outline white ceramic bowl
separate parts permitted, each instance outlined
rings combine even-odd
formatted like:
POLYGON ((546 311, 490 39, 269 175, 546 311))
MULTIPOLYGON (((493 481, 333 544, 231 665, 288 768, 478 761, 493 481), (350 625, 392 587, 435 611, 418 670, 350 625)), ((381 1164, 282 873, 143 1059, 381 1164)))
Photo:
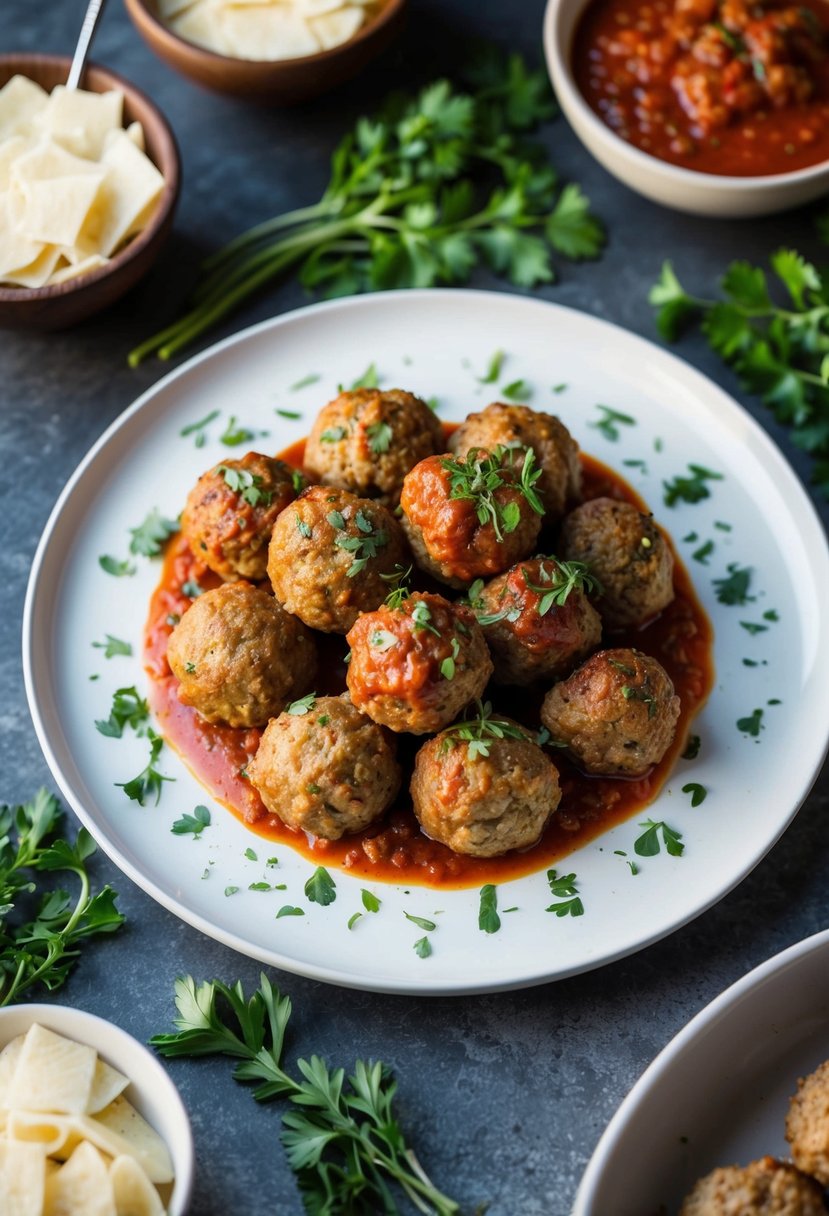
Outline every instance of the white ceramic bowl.
POLYGON ((745 218, 774 213, 812 201, 829 191, 829 160, 794 172, 765 176, 743 177, 708 174, 672 165, 642 151, 620 138, 593 112, 576 85, 571 66, 573 38, 580 16, 591 0, 549 0, 544 19, 544 47, 550 77, 560 105, 579 138, 599 162, 612 174, 630 188, 658 203, 684 212, 722 218, 745 218))
POLYGON ((169 1149, 175 1174, 173 1189, 167 1208, 168 1216, 184 1216, 191 1197, 194 1168, 194 1147, 188 1115, 177 1090, 164 1068, 149 1050, 116 1025, 86 1011, 55 1004, 22 1004, 0 1008, 0 1049, 36 1022, 58 1034, 95 1048, 103 1060, 131 1079, 124 1095, 161 1136, 169 1149))

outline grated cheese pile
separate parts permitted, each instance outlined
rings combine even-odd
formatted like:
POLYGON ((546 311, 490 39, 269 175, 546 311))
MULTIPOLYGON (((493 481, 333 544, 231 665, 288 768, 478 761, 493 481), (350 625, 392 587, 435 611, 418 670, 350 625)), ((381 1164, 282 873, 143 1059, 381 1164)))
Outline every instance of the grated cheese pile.
POLYGON ((57 283, 104 265, 117 250, 146 226, 165 184, 162 176, 144 152, 143 130, 137 122, 124 131, 122 123, 123 95, 116 90, 101 94, 59 86, 50 94, 28 78, 17 75, 0 88, 0 283, 34 288, 57 283))
POLYGON ((348 42, 381 6, 379 0, 158 0, 159 15, 179 37, 226 56, 254 60, 280 60, 310 55, 348 42))

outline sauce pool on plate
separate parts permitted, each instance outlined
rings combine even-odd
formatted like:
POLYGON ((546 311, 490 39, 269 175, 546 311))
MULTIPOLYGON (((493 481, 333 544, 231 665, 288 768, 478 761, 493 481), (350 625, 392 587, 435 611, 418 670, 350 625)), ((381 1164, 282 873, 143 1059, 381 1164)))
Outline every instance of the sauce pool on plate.
MULTIPOLYGON (((637 647, 658 659, 670 676, 682 703, 674 742, 659 765, 641 779, 585 777, 558 752, 551 756, 560 773, 562 804, 537 845, 526 851, 488 859, 462 856, 423 835, 403 789, 396 807, 377 825, 337 841, 307 838, 268 812, 246 777, 246 766, 256 752, 262 731, 209 724, 177 698, 178 683, 166 660, 167 641, 177 621, 191 603, 191 592, 219 586, 221 580, 193 555, 180 533, 168 545, 160 581, 151 600, 145 635, 144 660, 150 683, 150 703, 166 740, 213 795, 257 834, 296 849, 317 865, 340 866, 363 879, 459 888, 501 882, 546 868, 616 824, 633 816, 655 798, 683 750, 690 725, 713 685, 712 630, 681 561, 675 560, 675 599, 660 616, 642 629, 613 635, 612 645, 637 647)), ((582 453, 584 499, 607 496, 628 500, 642 510, 648 509, 625 480, 605 466, 582 453)), ((319 694, 338 694, 345 690, 345 640, 337 635, 320 636, 319 694)), ((538 712, 544 691, 523 689, 498 691, 497 709, 539 729, 538 712)), ((401 762, 408 769, 423 739, 401 734, 398 739, 401 762)), ((302 467, 304 440, 281 453, 280 458, 297 467, 302 467)))
POLYGON ((576 85, 597 116, 621 138, 653 156, 679 166, 716 175, 763 176, 785 173, 815 165, 829 158, 829 2, 821 0, 693 0, 591 0, 582 16, 574 38, 572 57, 576 85))

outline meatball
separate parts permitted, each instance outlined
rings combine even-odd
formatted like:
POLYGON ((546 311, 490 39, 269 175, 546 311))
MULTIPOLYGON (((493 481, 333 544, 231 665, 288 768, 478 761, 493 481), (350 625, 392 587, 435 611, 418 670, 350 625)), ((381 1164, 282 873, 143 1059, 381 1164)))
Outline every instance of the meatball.
POLYGON ((560 548, 564 558, 586 563, 601 584, 602 594, 596 605, 607 628, 614 630, 640 626, 663 610, 674 598, 673 577, 674 559, 670 548, 652 517, 641 512, 630 503, 607 498, 598 498, 583 504, 566 517, 562 525, 560 548))
POLYGON ((579 767, 591 775, 641 776, 662 759, 673 739, 680 710, 680 703, 669 677, 657 660, 633 649, 619 648, 597 652, 564 681, 555 685, 544 698, 540 717, 557 742, 565 745, 579 767))
POLYGON ((697 1182, 683 1203, 679 1216, 784 1216, 827 1216, 820 1188, 813 1179, 807 1177, 794 1167, 770 1157, 765 1157, 744 1167, 734 1166, 718 1168, 697 1182))
POLYGON ((578 564, 562 566, 555 557, 538 556, 518 564, 489 582, 474 599, 473 605, 493 657, 495 678, 498 683, 524 685, 543 678, 560 678, 566 675, 600 643, 602 621, 584 594, 591 584, 589 573, 578 564))
POLYGON ((352 651, 346 680, 354 704, 377 722, 397 732, 432 733, 449 724, 467 703, 481 695, 492 673, 492 663, 480 628, 469 608, 451 603, 439 595, 414 593, 395 607, 386 606, 361 616, 346 637, 352 651))
POLYGON ((458 853, 481 857, 494 857, 513 849, 527 849, 537 842, 561 798, 557 769, 521 727, 507 719, 489 717, 485 719, 509 735, 501 738, 482 732, 485 752, 471 745, 450 728, 424 744, 417 754, 411 785, 414 811, 425 833, 458 853))
POLYGON ((537 487, 547 512, 556 517, 562 516, 568 502, 578 501, 581 493, 581 469, 578 446, 563 423, 556 416, 536 411, 524 405, 492 403, 481 412, 471 414, 452 435, 449 444, 451 450, 461 456, 476 448, 493 450, 499 446, 510 449, 530 447, 542 471, 537 487))
POLYGON ((288 612, 297 616, 310 627, 327 633, 346 633, 362 613, 379 607, 390 589, 383 576, 390 575, 406 561, 407 549, 401 527, 383 504, 353 495, 348 491, 326 486, 312 486, 280 515, 273 529, 268 556, 268 572, 276 597, 288 612))
POLYGON ((405 475, 417 462, 444 449, 442 426, 432 410, 419 398, 403 390, 359 389, 342 393, 322 410, 316 420, 306 445, 305 466, 325 483, 349 489, 365 497, 376 498, 390 506, 397 506, 405 475))
POLYGON ((793 1160, 799 1168, 818 1179, 824 1187, 829 1187, 829 1060, 806 1078, 799 1081, 797 1093, 792 1099, 786 1122, 786 1138, 790 1145, 793 1160))
POLYGON ((236 582, 206 592, 193 602, 171 634, 167 651, 168 663, 180 683, 178 695, 183 704, 193 706, 207 721, 248 728, 265 724, 271 716, 281 711, 285 704, 303 693, 314 680, 317 662, 315 644, 309 631, 296 618, 288 615, 270 594, 245 582, 236 582))
POLYGON ((260 581, 266 577, 268 543, 277 517, 306 484, 301 472, 280 461, 251 451, 240 460, 228 460, 205 473, 190 492, 181 519, 182 531, 194 554, 223 579, 230 581, 239 578, 260 581))
POLYGON ((444 456, 432 456, 416 465, 405 477, 401 499, 403 526, 419 566, 443 582, 459 589, 478 577, 495 575, 532 552, 541 527, 541 506, 530 485, 525 491, 521 483, 521 464, 516 469, 501 467, 501 454, 477 450, 460 460, 444 456))
POLYGON ((400 788, 401 775, 392 744, 382 729, 356 709, 346 695, 315 698, 302 713, 288 711, 271 720, 263 734, 256 755, 246 769, 265 806, 290 827, 330 841, 365 828, 388 809, 400 788))

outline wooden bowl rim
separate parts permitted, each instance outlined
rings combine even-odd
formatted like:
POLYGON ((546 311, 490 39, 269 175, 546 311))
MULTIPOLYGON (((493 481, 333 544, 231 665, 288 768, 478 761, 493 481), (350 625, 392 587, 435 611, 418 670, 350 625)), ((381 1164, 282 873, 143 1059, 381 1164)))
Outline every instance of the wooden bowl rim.
POLYGON ((172 50, 179 52, 183 51, 202 58, 206 62, 229 66, 249 65, 252 71, 270 68, 276 74, 282 71, 316 65, 334 60, 346 51, 358 45, 379 31, 399 14, 408 0, 386 0, 380 12, 345 42, 309 55, 280 59, 253 59, 225 55, 183 38, 162 21, 148 6, 146 0, 124 0, 128 11, 141 13, 157 33, 158 37, 172 50))
MULTIPOLYGON (((165 182, 158 204, 147 227, 104 265, 79 276, 57 284, 47 284, 38 288, 7 286, 0 285, 0 305, 4 306, 19 303, 43 302, 83 291, 105 278, 116 274, 150 245, 168 218, 177 200, 180 188, 180 155, 173 131, 163 113, 143 90, 102 64, 90 60, 86 66, 108 79, 109 87, 121 89, 126 99, 136 99, 152 111, 157 122, 162 156, 168 163, 163 174, 165 182)), ((22 75, 27 75, 26 67, 48 66, 65 68, 68 75, 71 57, 42 53, 10 52, 0 54, 0 68, 13 67, 22 75)))

